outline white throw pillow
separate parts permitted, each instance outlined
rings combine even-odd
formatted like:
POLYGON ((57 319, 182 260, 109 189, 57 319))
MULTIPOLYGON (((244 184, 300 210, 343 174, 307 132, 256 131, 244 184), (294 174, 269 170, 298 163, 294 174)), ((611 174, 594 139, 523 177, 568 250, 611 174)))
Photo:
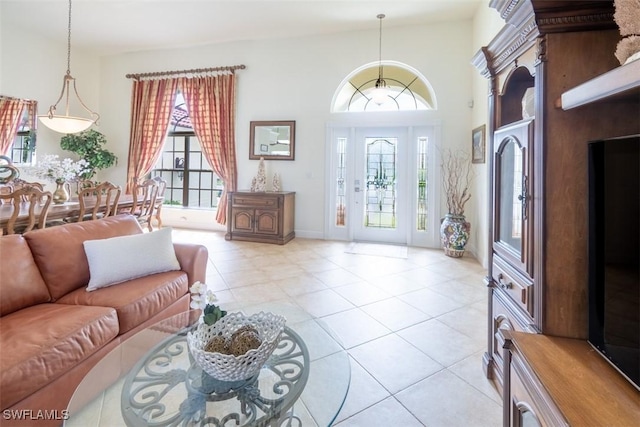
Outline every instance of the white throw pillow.
POLYGON ((98 240, 88 240, 83 243, 89 266, 90 278, 86 291, 91 291, 116 284, 128 280, 156 273, 181 269, 176 257, 171 236, 172 228, 164 228, 154 232, 130 235, 98 240))

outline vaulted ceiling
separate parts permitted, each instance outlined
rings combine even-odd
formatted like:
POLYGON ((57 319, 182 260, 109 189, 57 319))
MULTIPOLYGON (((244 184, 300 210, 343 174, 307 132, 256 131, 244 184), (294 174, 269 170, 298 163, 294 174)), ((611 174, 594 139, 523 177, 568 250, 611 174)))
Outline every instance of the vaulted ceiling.
MULTIPOLYGON (((384 13, 383 29, 411 25, 427 25, 431 23, 471 18, 479 6, 488 6, 488 0, 292 0, 72 0, 72 48, 90 49, 101 55, 245 40, 307 36, 378 28, 377 14, 384 13)), ((6 28, 17 25, 58 43, 67 44, 68 0, 0 0, 0 24, 6 28)))

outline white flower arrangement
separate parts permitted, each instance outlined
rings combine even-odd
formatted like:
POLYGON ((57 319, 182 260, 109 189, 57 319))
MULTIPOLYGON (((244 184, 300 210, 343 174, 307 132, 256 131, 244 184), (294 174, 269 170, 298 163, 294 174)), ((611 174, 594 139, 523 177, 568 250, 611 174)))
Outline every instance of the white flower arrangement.
POLYGON ((202 310, 203 319, 205 324, 212 325, 228 313, 220 308, 214 304, 217 300, 215 294, 210 290, 208 288, 207 284, 196 281, 190 288, 191 298, 190 307, 193 309, 198 309, 202 310))
POLYGON ((67 158, 59 160, 57 155, 45 154, 42 159, 38 161, 36 165, 27 169, 27 172, 38 177, 56 182, 61 181, 73 181, 89 170, 87 161, 83 159, 77 161, 67 158))

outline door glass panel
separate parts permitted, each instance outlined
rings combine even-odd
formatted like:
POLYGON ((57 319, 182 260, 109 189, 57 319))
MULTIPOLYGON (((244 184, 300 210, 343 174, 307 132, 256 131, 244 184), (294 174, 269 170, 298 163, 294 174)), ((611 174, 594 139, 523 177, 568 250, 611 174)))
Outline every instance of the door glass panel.
POLYGON ((364 226, 368 228, 375 228, 396 229, 396 180, 397 138, 366 138, 365 166, 366 180, 364 226))
POLYGON ((428 137, 419 137, 417 140, 417 186, 418 190, 417 197, 417 209, 416 216, 417 220, 416 229, 419 231, 427 231, 427 173, 428 157, 427 159, 428 137))
POLYGON ((518 197, 522 195, 523 175, 523 151, 519 144, 514 139, 510 138, 505 143, 502 151, 499 157, 499 182, 500 186, 499 195, 499 219, 498 240, 504 243, 520 254, 522 249, 522 231, 523 227, 522 214, 522 200, 518 197))
POLYGON ((338 138, 337 142, 336 153, 337 157, 335 190, 336 192, 336 201, 335 224, 336 226, 341 227, 345 226, 346 204, 346 187, 345 183, 346 177, 346 152, 347 138, 338 138))

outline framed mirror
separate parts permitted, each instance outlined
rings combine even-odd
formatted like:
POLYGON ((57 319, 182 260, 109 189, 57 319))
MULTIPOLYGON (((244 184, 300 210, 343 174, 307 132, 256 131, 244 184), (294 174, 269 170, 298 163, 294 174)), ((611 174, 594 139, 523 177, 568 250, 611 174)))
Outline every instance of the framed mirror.
POLYGON ((249 159, 260 159, 261 157, 267 160, 294 160, 295 146, 295 121, 250 121, 250 130, 249 159))

